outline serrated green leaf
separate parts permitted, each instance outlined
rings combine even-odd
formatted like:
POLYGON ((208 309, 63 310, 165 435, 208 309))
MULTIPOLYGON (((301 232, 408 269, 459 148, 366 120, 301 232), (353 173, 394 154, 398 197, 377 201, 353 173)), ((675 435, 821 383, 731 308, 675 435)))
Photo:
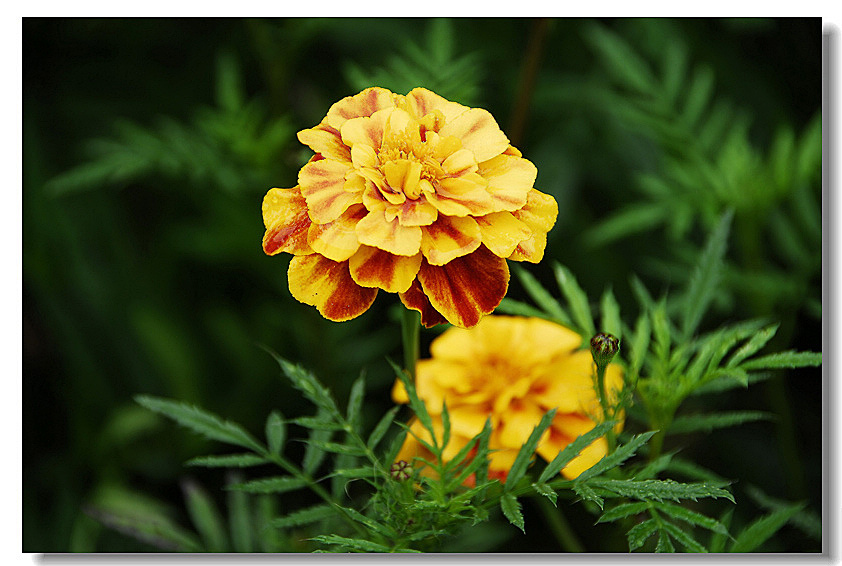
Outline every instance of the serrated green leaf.
POLYGON ((658 553, 674 553, 675 549, 670 537, 669 531, 662 526, 659 529, 659 536, 658 541, 656 545, 655 552, 658 553))
POLYGON ((480 463, 476 468, 476 486, 485 484, 488 480, 488 464, 489 446, 492 429, 491 421, 489 416, 484 424, 483 429, 477 437, 478 441, 477 446, 477 452, 474 459, 480 463))
POLYGON ((586 231, 584 237, 584 244, 591 248, 598 248, 637 233, 651 231, 665 222, 670 213, 669 209, 660 202, 651 203, 650 202, 629 205, 622 208, 586 231))
POLYGON ((584 501, 589 501, 594 503, 602 510, 604 507, 604 500, 597 491, 590 487, 588 484, 575 482, 573 485, 574 492, 584 501))
POLYGON ((432 452, 437 453, 438 443, 432 421, 424 403, 418 396, 415 386, 405 371, 389 360, 389 362, 397 376, 401 381, 406 391, 410 407, 417 418, 422 425, 429 433, 432 440, 433 449, 432 452))
POLYGON ((636 435, 627 443, 619 447, 612 453, 605 456, 593 466, 583 472, 576 478, 576 482, 583 482, 619 465, 634 455, 638 449, 646 443, 657 431, 652 431, 636 435))
POLYGON ((199 533, 206 547, 209 552, 225 552, 228 548, 228 540, 221 516, 216 506, 204 490, 195 483, 187 481, 183 485, 187 509, 193 524, 199 533))
POLYGON ((700 526, 716 533, 727 535, 728 531, 724 525, 715 519, 688 509, 679 505, 668 503, 659 503, 657 507, 658 511, 690 524, 700 526))
POLYGON ((397 413, 400 409, 400 406, 395 406, 388 410, 386 414, 379 421, 371 433, 366 444, 370 450, 374 450, 385 435, 392 424, 397 413))
POLYGON ((653 535, 658 528, 658 524, 653 519, 649 519, 632 527, 627 533, 627 537, 629 545, 629 550, 633 551, 643 546, 648 539, 653 535))
POLYGON ((374 467, 370 466, 364 466, 366 467, 342 468, 334 470, 328 477, 339 477, 357 479, 362 479, 375 478, 380 475, 374 467))
POLYGON ((255 454, 247 453, 242 454, 216 455, 197 457, 187 460, 186 465, 191 466, 197 466, 213 468, 237 468, 250 467, 265 464, 268 460, 255 454))
POLYGON ((684 415, 675 418, 667 432, 669 434, 676 434, 696 432, 709 432, 715 429, 731 427, 750 422, 755 422, 761 420, 771 420, 775 416, 770 413, 755 411, 736 411, 730 412, 690 415, 684 415))
MULTIPOLYGON (((371 541, 360 539, 353 539, 333 534, 328 535, 319 535, 312 538, 310 540, 334 546, 339 546, 349 550, 367 553, 383 553, 394 552, 391 548, 371 541)), ((410 549, 397 549, 398 552, 406 552, 413 553, 418 551, 410 549)))
POLYGON ((583 341, 596 333, 589 303, 587 296, 581 288, 570 270, 557 262, 554 266, 554 273, 559 287, 566 299, 568 303, 573 321, 584 336, 583 341))
POLYGON ((354 445, 349 445, 337 442, 325 441, 318 439, 312 439, 307 443, 316 447, 329 452, 351 456, 365 456, 366 452, 362 447, 354 445))
POLYGON ((320 409, 324 410, 325 414, 334 418, 338 417, 340 413, 332 396, 329 390, 320 383, 313 374, 300 366, 292 363, 282 358, 270 350, 265 349, 276 361, 280 366, 283 372, 289 379, 293 386, 304 394, 304 396, 320 409))
POLYGON ((620 316, 620 309, 612 290, 608 287, 603 294, 600 302, 601 322, 601 331, 611 334, 622 341, 622 324, 620 316))
POLYGON ((360 375, 352 385, 349 397, 347 409, 347 421, 355 431, 361 427, 361 413, 365 391, 365 380, 363 375, 360 375))
POLYGON ((312 430, 319 430, 333 432, 343 430, 345 430, 345 426, 341 423, 335 421, 325 414, 315 417, 311 416, 299 417, 289 420, 290 423, 312 430))
POLYGON ((664 49, 662 53, 663 57, 662 64, 662 79, 663 91, 668 105, 673 106, 680 90, 683 84, 687 68, 687 47, 683 44, 677 44, 668 49, 664 49))
POLYGON ((109 528, 166 552, 201 552, 205 550, 194 534, 187 531, 177 525, 167 517, 162 515, 154 515, 136 516, 130 513, 102 508, 97 506, 87 506, 84 510, 87 515, 109 528))
MULTIPOLYGON (((227 497, 227 504, 229 512, 229 528, 234 552, 243 553, 250 553, 254 551, 254 544, 252 533, 258 531, 252 523, 252 514, 248 495, 241 491, 231 490, 227 497)), ((228 476, 227 485, 234 485, 242 482, 242 476, 238 474, 232 474, 228 476)))
POLYGON ((634 334, 631 341, 631 351, 629 355, 629 373, 633 376, 638 376, 647 352, 648 352, 649 344, 651 336, 651 328, 648 313, 645 312, 638 317, 635 327, 634 334))
POLYGON ((538 483, 544 483, 548 481, 557 474, 585 448, 597 439, 606 434, 612 427, 616 425, 616 421, 610 421, 596 425, 593 429, 578 437, 557 454, 555 458, 547 465, 538 479, 538 483))
POLYGON ((701 498, 724 498, 734 502, 733 496, 719 484, 709 482, 691 483, 680 483, 673 480, 627 480, 593 479, 588 482, 588 485, 612 492, 618 496, 642 500, 665 501, 669 500, 676 501, 687 499, 695 501, 701 498))
POLYGON ((711 471, 691 461, 682 459, 674 456, 667 467, 670 472, 676 473, 685 477, 696 480, 701 480, 713 484, 724 485, 728 483, 725 479, 711 471))
MULTIPOLYGON (((327 454, 328 453, 319 446, 322 442, 327 442, 332 437, 333 432, 329 430, 313 429, 310 430, 306 444, 305 451, 302 461, 302 468, 305 473, 312 476, 320 466, 327 454)), ((326 417, 325 413, 328 412, 324 409, 320 409, 316 419, 324 420, 326 417)))
POLYGON ((291 476, 277 476, 275 477, 261 478, 242 483, 238 483, 227 486, 226 489, 246 492, 263 494, 276 493, 278 494, 296 490, 308 485, 305 479, 291 476))
POLYGON ((728 552, 737 553, 741 553, 752 552, 756 550, 786 524, 790 519, 804 508, 804 504, 796 504, 788 507, 779 509, 769 514, 759 518, 753 521, 738 534, 728 552))
POLYGON ((544 313, 555 319, 565 326, 571 326, 570 318, 558 302, 538 281, 530 272, 518 266, 513 266, 513 270, 517 276, 521 284, 532 299, 544 313))
POLYGON ((327 504, 320 504, 299 510, 282 517, 271 520, 270 525, 276 528, 283 528, 296 527, 312 523, 329 517, 339 512, 335 507, 327 504))
POLYGON ((281 454, 286 438, 286 424, 282 416, 279 411, 273 411, 267 419, 265 427, 265 433, 270 454, 277 455, 281 454))
POLYGON ((525 525, 523 516, 521 510, 521 506, 516 497, 511 493, 507 492, 502 494, 500 502, 501 508, 504 515, 511 523, 519 528, 525 533, 525 525))
MULTIPOLYGON (((822 519, 818 514, 806 508, 791 517, 790 524, 798 528, 816 541, 821 541, 822 537, 822 519)), ((788 508, 792 505, 792 503, 777 499, 769 496, 752 484, 746 487, 747 494, 761 507, 768 511, 778 510, 788 508)))
POLYGON ((780 324, 773 324, 754 333, 751 338, 730 357, 727 366, 732 367, 736 366, 745 359, 751 356, 763 348, 770 339, 774 336, 780 324))
POLYGON ((226 421, 211 413, 185 403, 142 395, 134 398, 138 403, 146 408, 159 413, 175 421, 179 424, 193 431, 210 439, 247 448, 261 454, 266 449, 239 425, 226 421))
MULTIPOLYGON (((729 534, 725 534, 714 532, 711 537, 709 545, 709 551, 712 553, 723 553, 725 550, 725 544, 731 538, 729 534)), ((719 522, 727 529, 730 527, 731 522, 735 508, 731 507, 722 514, 719 522)))
POLYGON ((372 518, 366 516, 352 508, 346 507, 344 509, 346 514, 352 519, 365 526, 369 530, 380 534, 388 539, 394 539, 398 536, 395 529, 372 518))
POLYGON ((709 237, 704 249, 700 256, 683 299, 684 304, 681 333, 685 340, 690 338, 697 328, 712 299, 715 295, 722 270, 722 264, 726 249, 730 227, 733 216, 733 211, 727 211, 722 217, 719 223, 709 237))
POLYGON ((744 370, 749 371, 761 369, 794 368, 817 366, 822 365, 822 354, 814 352, 799 352, 791 350, 783 352, 771 354, 746 361, 740 367, 744 370))
POLYGON ((613 522, 627 517, 645 512, 649 509, 649 503, 644 501, 642 502, 638 502, 624 503, 617 505, 606 511, 601 515, 597 521, 597 523, 613 522))
POLYGON ((552 421, 558 409, 552 409, 543 415, 540 421, 534 428, 527 440, 522 446, 517 455, 509 471, 506 479, 504 488, 507 492, 514 488, 524 475, 529 464, 534 454, 542 435, 552 423, 552 421))
POLYGON ((557 506, 557 493, 550 487, 544 483, 532 483, 531 486, 538 494, 548 498, 554 506, 557 506))
POLYGON ((442 404, 441 412, 442 426, 442 438, 440 447, 443 452, 448 445, 450 441, 451 430, 451 426, 449 412, 446 405, 446 403, 443 399, 442 404))

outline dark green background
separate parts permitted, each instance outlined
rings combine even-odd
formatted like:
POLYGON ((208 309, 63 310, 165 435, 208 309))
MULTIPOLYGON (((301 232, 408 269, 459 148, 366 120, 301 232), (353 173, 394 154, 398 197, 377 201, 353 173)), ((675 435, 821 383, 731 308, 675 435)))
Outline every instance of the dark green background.
MULTIPOLYGON (((334 325, 288 295, 285 272, 289 256, 267 257, 262 253, 260 203, 268 188, 294 186, 297 169, 309 154, 294 138, 294 132, 318 123, 334 101, 358 91, 366 78, 393 81, 383 85, 405 94, 414 78, 429 75, 429 87, 460 102, 489 109, 539 171, 536 187, 556 197, 560 210, 544 263, 527 268, 552 289, 551 260, 568 265, 594 300, 610 284, 631 323, 638 312, 627 279, 634 272, 657 294, 679 284, 688 274, 682 246, 699 246, 708 227, 701 221, 680 238, 670 239, 660 227, 602 246, 586 246, 583 235, 594 223, 639 197, 631 188, 635 171, 658 170, 662 149, 589 97, 585 84, 616 91, 588 40, 590 20, 458 19, 443 23, 422 19, 23 19, 24 184, 23 188, 23 550, 27 552, 149 551, 153 548, 102 528, 84 510, 133 492, 165 501, 185 525, 179 480, 191 475, 216 494, 223 475, 182 466, 189 457, 221 450, 140 409, 131 398, 140 393, 187 400, 257 431, 272 408, 292 416, 312 411, 293 394, 260 343, 309 367, 343 399, 362 366, 368 374, 368 418, 372 424, 389 406, 390 370, 384 356, 401 357, 394 296, 382 292, 371 310, 354 321, 334 325), (153 165, 131 173, 131 152, 123 170, 104 168, 67 181, 65 175, 103 155, 92 139, 117 140, 126 121, 172 144, 176 163, 167 165, 168 150, 153 165), (206 112, 228 100, 253 103, 258 132, 239 135, 236 122, 225 123, 225 133, 204 145, 208 130, 197 126, 206 112), (453 43, 441 56, 457 70, 394 67, 410 43, 433 52, 444 35, 453 43), (217 91, 220 63, 241 76, 239 95, 217 91), (527 107, 518 102, 529 60, 538 64, 527 107), (179 136, 162 134, 174 122, 179 136), (278 137, 259 137, 276 125, 278 137)), ((751 114, 750 142, 763 154, 782 125, 800 135, 821 108, 821 20, 683 20, 602 20, 599 24, 621 36, 645 57, 655 58, 664 45, 684 44, 692 64, 706 64, 713 70, 715 94, 751 114)), ((777 424, 764 422, 682 440, 685 452, 725 477, 737 479, 738 523, 744 524, 759 511, 742 490, 753 484, 775 497, 808 501, 816 512, 821 508, 821 394, 819 370, 804 371, 712 401, 725 410, 748 408, 787 413, 777 424)), ((820 301, 820 248, 813 247, 819 271, 790 270, 772 258, 758 269, 779 269, 798 290, 785 298, 756 302, 735 289, 704 322, 707 327, 752 316, 785 318, 777 348, 821 349, 821 315, 804 307, 808 299, 820 301)), ((625 550, 625 542, 574 505, 570 519, 590 550, 625 550)), ((556 551, 528 504, 526 537, 515 531, 496 551, 556 551)), ((767 546, 769 551, 817 551, 820 545, 789 526, 767 546)), ((514 278, 509 296, 528 301, 514 278)))

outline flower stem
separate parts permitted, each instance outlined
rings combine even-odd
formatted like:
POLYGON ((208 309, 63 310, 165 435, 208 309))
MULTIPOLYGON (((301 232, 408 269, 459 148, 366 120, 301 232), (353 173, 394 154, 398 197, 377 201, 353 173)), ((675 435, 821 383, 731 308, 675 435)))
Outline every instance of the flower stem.
MULTIPOLYGON (((602 411, 602 421, 604 422, 613 418, 613 413, 609 415, 611 409, 605 388, 605 376, 606 366, 600 364, 596 364, 596 378, 598 390, 598 395, 602 411)), ((613 428, 606 433, 606 437, 608 444, 608 454, 612 453, 616 447, 616 436, 613 428)))
POLYGON ((417 360, 419 359, 420 347, 420 313, 414 310, 408 309, 404 309, 402 319, 402 337, 404 356, 404 367, 409 374, 413 382, 415 381, 417 360))
POLYGON ((550 529, 561 547, 564 551, 574 553, 581 553, 586 551, 576 535, 573 531, 561 510, 553 506, 551 502, 544 497, 539 497, 537 501, 550 529))

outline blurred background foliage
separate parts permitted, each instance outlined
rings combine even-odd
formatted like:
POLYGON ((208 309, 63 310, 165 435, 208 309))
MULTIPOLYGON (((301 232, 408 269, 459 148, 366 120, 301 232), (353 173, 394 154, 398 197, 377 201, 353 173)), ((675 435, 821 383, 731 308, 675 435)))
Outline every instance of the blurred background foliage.
MULTIPOLYGON (((122 513, 165 513, 186 529, 201 484, 209 494, 201 501, 226 506, 225 473, 184 468, 183 461, 216 448, 135 405, 133 395, 149 394, 186 400, 257 430, 273 408, 292 418, 305 409, 259 344, 309 368, 342 399, 363 366, 369 386, 366 417, 373 424, 390 406, 391 370, 384 357, 401 358, 395 296, 381 294, 371 311, 348 323, 332 324, 290 297, 285 276, 289 256, 265 257, 259 204, 269 187, 291 187, 311 151, 296 141, 295 132, 318 123, 334 101, 375 84, 402 93, 423 85, 454 101, 489 109, 516 146, 539 167, 537 187, 559 201, 559 221, 550 235, 547 258, 568 265, 592 298, 611 286, 627 316, 637 312, 630 277, 635 274, 654 293, 682 287, 703 241, 725 210, 735 210, 725 281, 705 328, 744 318, 765 317, 782 324, 773 348, 822 349, 821 38, 820 19, 622 19, 616 20, 440 19, 23 19, 24 476, 23 551, 28 552, 152 551, 155 537, 142 543, 102 525, 122 513)), ((822 404, 820 370, 804 370, 781 375, 749 390, 705 399, 719 407, 770 411, 776 420, 688 438, 671 447, 736 483, 734 525, 744 524, 779 499, 804 501, 818 513, 822 499, 822 404)), ((536 520, 525 536, 492 522, 471 543, 475 551, 554 551, 536 520)), ((575 504, 569 517, 588 550, 626 551, 622 534, 615 539, 575 504)), ((813 526, 786 528, 763 549, 770 551, 819 551, 813 526)), ((545 284, 552 279, 548 261, 528 269, 545 284)), ((510 297, 526 296, 513 278, 510 297)))

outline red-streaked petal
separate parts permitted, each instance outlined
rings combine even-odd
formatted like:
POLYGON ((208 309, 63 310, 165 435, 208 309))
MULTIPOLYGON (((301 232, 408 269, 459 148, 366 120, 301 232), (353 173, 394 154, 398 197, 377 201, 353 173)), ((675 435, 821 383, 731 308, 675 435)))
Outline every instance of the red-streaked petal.
POLYGON ((335 221, 325 224, 311 224, 308 233, 308 242, 314 251, 334 261, 345 261, 354 255, 360 246, 355 229, 357 224, 368 212, 363 205, 357 204, 350 207, 335 221))
POLYGON ((317 153, 322 154, 325 158, 337 161, 350 161, 350 150, 348 146, 343 143, 338 130, 325 124, 320 124, 315 127, 298 132, 297 136, 300 142, 308 146, 317 153))
POLYGON ((421 315, 421 322, 424 327, 430 328, 438 324, 443 324, 448 322, 443 315, 436 310, 431 304, 417 279, 415 279, 407 291, 399 294, 400 300, 407 308, 418 311, 421 315))
POLYGON ((413 256, 419 252, 422 238, 420 226, 402 226, 396 217, 387 222, 384 209, 369 212, 356 226, 357 235, 361 243, 398 255, 407 256, 413 256))
POLYGON ((325 318, 339 322, 357 317, 368 309, 376 297, 377 289, 360 287, 350 276, 348 262, 335 262, 317 254, 293 257, 289 265, 288 274, 289 289, 293 297, 300 302, 316 307, 325 318))
POLYGON ((469 108, 458 103, 450 101, 427 89, 418 87, 412 90, 405 96, 407 105, 411 111, 416 117, 420 118, 437 110, 441 112, 445 118, 446 122, 450 122, 458 116, 468 110, 469 108))
POLYGON ((432 265, 444 265, 455 258, 464 256, 476 250, 480 245, 482 240, 480 229, 475 220, 469 216, 463 217, 452 217, 441 215, 434 223, 422 229, 421 250, 428 262, 432 265))
POLYGON ((517 219, 511 212, 498 212, 475 218, 481 232, 483 244, 496 255, 503 258, 508 258, 515 250, 519 243, 531 237, 533 233, 526 224, 517 219))
POLYGON ((379 288, 391 293, 402 293, 407 291, 415 279, 421 264, 422 257, 420 253, 410 257, 395 255, 370 246, 362 246, 349 260, 350 273, 355 282, 361 286, 379 288))
POLYGON ((452 176, 458 176, 470 173, 476 173, 478 169, 478 165, 472 152, 466 149, 459 149, 445 158, 441 165, 444 172, 452 176))
POLYGON ((558 211, 557 203, 552 197, 533 189, 528 194, 527 202, 523 208, 513 213, 515 217, 529 227, 533 232, 532 236, 520 242, 508 258, 517 261, 526 261, 534 263, 540 262, 543 257, 547 242, 547 233, 555 223, 558 211))
POLYGON ((387 210, 387 218, 397 217, 401 225, 408 226, 427 226, 433 223, 438 217, 438 210, 422 194, 421 198, 415 199, 408 199, 400 205, 391 205, 387 210))
POLYGON ((418 279, 433 308, 439 312, 452 324, 465 328, 475 326, 484 315, 494 311, 506 293, 509 279, 509 272, 506 260, 498 257, 482 246, 473 253, 453 260, 442 266, 434 266, 424 262, 419 270, 418 279))
POLYGON ((307 242, 307 234, 311 221, 308 214, 307 205, 298 187, 290 189, 273 188, 265 195, 262 205, 262 213, 266 231, 263 238, 263 247, 265 254, 274 255, 281 252, 287 252, 296 255, 304 255, 314 253, 307 242))
POLYGON ((359 117, 370 116, 379 110, 395 106, 396 95, 388 90, 378 87, 373 87, 364 90, 358 94, 344 98, 331 106, 323 122, 340 131, 342 126, 347 120, 359 117))
POLYGON ((477 162, 486 161, 504 152, 509 146, 509 140, 501 130, 491 114, 486 109, 472 108, 461 114, 452 121, 448 121, 438 132, 442 137, 455 136, 461 140, 463 148, 472 151, 477 162))
POLYGON ((395 109, 385 109, 376 112, 370 117, 360 117, 350 119, 343 124, 340 130, 342 142, 346 145, 350 147, 357 145, 364 145, 376 149, 380 149, 383 139, 384 127, 391 113, 395 109))
POLYGON ((515 250, 506 258, 515 261, 524 261, 532 263, 539 263, 543 258, 547 243, 547 235, 544 233, 534 233, 532 236, 518 243, 515 250))
POLYGON ((359 191, 348 191, 345 187, 345 175, 350 169, 350 164, 326 159, 311 161, 304 165, 300 171, 298 176, 302 194, 307 202, 311 219, 318 223, 327 223, 335 220, 351 205, 362 201, 359 191))
POLYGON ((480 163, 478 173, 488 181, 487 189, 499 210, 515 211, 527 204, 528 194, 532 188, 537 176, 537 169, 531 162, 525 159, 511 155, 504 154, 484 162, 480 163))

